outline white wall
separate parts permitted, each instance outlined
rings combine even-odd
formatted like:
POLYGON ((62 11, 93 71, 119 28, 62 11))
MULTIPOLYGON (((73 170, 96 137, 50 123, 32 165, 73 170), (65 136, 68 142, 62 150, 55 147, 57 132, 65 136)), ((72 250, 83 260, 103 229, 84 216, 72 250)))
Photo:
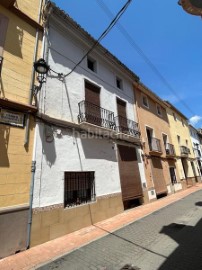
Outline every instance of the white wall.
POLYGON ((106 139, 102 139, 84 138, 84 134, 81 138, 76 137, 76 134, 72 136, 72 132, 70 130, 53 127, 54 139, 51 143, 46 142, 46 138, 44 128, 44 124, 38 124, 37 134, 36 159, 36 163, 35 184, 34 191, 33 208, 46 206, 63 203, 64 201, 64 171, 95 171, 95 178, 96 196, 116 193, 121 191, 119 172, 114 144, 106 139), (61 135, 57 135, 57 131, 61 131, 61 135))
MULTIPOLYGON (((113 66, 102 57, 94 52, 90 55, 97 61, 97 73, 93 72, 87 68, 87 63, 86 58, 76 69, 76 70, 63 81, 58 80, 53 72, 48 76, 47 81, 40 94, 40 111, 57 118, 70 121, 77 123, 78 109, 78 103, 84 99, 85 92, 84 85, 84 78, 90 81, 101 88, 100 97, 101 102, 100 106, 108 110, 113 111, 117 116, 116 96, 127 102, 127 118, 136 121, 136 113, 134 109, 134 95, 131 81, 125 76, 117 66, 113 66), (116 86, 116 76, 120 77, 123 81, 123 90, 118 89, 116 86)), ((60 73, 67 74, 83 56, 86 51, 86 46, 76 39, 67 30, 65 33, 55 30, 55 26, 50 26, 49 46, 50 46, 48 59, 48 63, 52 69, 60 73)))

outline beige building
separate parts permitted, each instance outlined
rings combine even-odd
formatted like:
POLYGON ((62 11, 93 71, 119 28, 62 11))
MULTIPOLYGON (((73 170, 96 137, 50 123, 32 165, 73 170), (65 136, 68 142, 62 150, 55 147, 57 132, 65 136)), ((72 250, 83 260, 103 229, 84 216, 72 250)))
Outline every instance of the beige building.
POLYGON ((191 141, 188 120, 184 115, 171 104, 168 102, 164 102, 167 106, 167 112, 170 125, 171 138, 176 150, 177 168, 180 179, 184 187, 186 187, 190 185, 192 185, 197 181, 198 181, 200 175, 197 169, 197 166, 195 156, 192 147, 192 143, 191 141))
POLYGON ((38 0, 33 1, 27 0, 1 0, 0 3, 0 102, 0 244, 0 258, 20 251, 24 249, 29 245, 28 237, 29 226, 28 222, 30 182, 31 176, 32 155, 34 131, 34 120, 33 116, 37 110, 36 106, 32 106, 32 92, 34 80, 33 64, 34 58, 38 58, 37 54, 40 50, 43 32, 43 28, 40 24, 40 16, 42 1, 38 0))
POLYGON ((181 189, 182 187, 179 181, 179 176, 176 170, 175 148, 172 143, 172 139, 170 133, 170 126, 166 110, 166 104, 154 93, 144 85, 141 83, 135 83, 134 88, 136 99, 136 105, 142 141, 142 146, 144 161, 144 165, 147 183, 144 190, 145 200, 149 201, 172 193, 181 189))

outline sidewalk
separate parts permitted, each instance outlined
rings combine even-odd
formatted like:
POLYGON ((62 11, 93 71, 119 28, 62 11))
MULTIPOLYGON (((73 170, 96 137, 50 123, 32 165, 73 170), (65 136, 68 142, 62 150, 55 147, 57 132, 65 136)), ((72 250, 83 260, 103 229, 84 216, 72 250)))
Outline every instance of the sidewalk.
POLYGON ((22 270, 35 269, 39 266, 45 264, 58 258, 74 250, 95 240, 108 234, 108 232, 112 232, 150 214, 191 194, 197 191, 202 189, 202 183, 198 184, 185 190, 163 198, 159 200, 146 205, 143 205, 133 209, 124 212, 114 217, 95 224, 75 232, 67 235, 48 242, 12 256, 0 260, 0 269, 4 270, 22 270))

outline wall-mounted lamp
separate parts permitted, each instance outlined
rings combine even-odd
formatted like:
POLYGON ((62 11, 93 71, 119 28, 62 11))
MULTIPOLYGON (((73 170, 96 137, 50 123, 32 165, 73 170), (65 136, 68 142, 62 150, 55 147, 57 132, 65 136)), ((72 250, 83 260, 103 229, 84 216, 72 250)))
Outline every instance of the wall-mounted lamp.
POLYGON ((3 58, 4 57, 0 56, 0 76, 1 78, 1 74, 3 62, 3 58))
POLYGON ((50 69, 50 67, 46 62, 45 60, 41 58, 42 59, 40 59, 35 62, 34 63, 34 68, 35 72, 39 73, 38 74, 37 79, 39 83, 39 84, 37 87, 35 84, 34 89, 34 95, 36 95, 37 94, 39 90, 41 90, 42 85, 46 80, 46 75, 50 69))

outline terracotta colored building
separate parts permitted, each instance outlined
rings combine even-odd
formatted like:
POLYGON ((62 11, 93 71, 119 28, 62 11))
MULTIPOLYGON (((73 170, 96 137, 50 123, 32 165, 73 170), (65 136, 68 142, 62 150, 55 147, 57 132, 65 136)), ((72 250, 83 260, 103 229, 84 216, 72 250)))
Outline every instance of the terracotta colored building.
POLYGON ((145 173, 147 182, 147 186, 144 187, 144 197, 149 201, 182 189, 182 187, 179 181, 179 176, 176 170, 175 152, 170 133, 170 126, 166 110, 166 104, 154 93, 144 85, 141 83, 135 83, 134 88, 136 99, 136 105, 142 141, 142 154, 144 162, 145 173))

